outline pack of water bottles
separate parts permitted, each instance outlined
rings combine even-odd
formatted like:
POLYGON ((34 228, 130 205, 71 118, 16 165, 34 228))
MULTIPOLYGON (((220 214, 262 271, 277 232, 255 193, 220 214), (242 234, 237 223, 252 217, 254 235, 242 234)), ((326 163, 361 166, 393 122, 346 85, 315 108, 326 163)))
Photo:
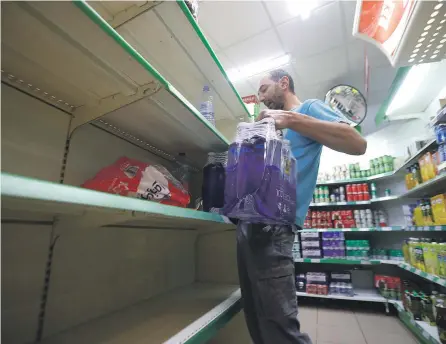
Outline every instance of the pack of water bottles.
POLYGON ((296 161, 291 152, 289 141, 281 139, 276 131, 274 119, 265 119, 254 123, 239 123, 235 140, 229 147, 226 171, 226 180, 224 194, 224 207, 219 211, 225 215, 253 223, 280 224, 294 224, 296 214, 296 186, 297 182, 296 169, 296 161))

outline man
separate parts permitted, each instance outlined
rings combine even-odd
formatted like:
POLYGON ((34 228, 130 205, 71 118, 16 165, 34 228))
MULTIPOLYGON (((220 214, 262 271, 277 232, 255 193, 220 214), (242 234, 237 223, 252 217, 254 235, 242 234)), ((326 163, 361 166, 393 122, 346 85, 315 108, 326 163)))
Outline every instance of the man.
MULTIPOLYGON (((238 269, 247 325, 254 344, 285 344, 298 343, 307 344, 312 342, 308 336, 300 331, 300 326, 297 316, 298 312, 292 252, 294 237, 293 226, 269 226, 239 222, 237 230, 238 269)), ((307 100, 302 103, 294 93, 294 81, 285 70, 274 70, 260 80, 259 99, 270 109, 261 111, 258 120, 269 117, 275 119, 276 129, 284 129, 284 138, 290 141, 292 151, 297 161, 297 202, 296 225, 302 227, 310 203, 316 183, 322 146, 353 155, 363 155, 366 150, 366 141, 350 126, 342 122, 341 117, 320 100, 307 100)))

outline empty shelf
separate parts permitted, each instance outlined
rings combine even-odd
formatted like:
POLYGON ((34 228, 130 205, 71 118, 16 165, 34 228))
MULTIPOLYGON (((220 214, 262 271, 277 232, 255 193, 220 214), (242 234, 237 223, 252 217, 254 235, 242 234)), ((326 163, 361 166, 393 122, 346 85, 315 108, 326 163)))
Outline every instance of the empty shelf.
POLYGON ((176 89, 139 53, 84 1, 71 2, 11 2, 2 4, 2 81, 33 96, 59 108, 73 116, 70 132, 86 123, 93 123, 118 136, 126 138, 151 151, 161 151, 173 158, 179 153, 186 153, 187 157, 201 165, 206 152, 227 150, 228 140, 212 126, 184 96, 176 89))
POLYGON ((109 2, 102 2, 92 1, 88 3, 121 35, 173 85, 188 99, 194 102, 199 100, 203 85, 208 85, 213 89, 215 114, 217 119, 234 119, 245 118, 249 115, 245 105, 227 76, 221 64, 198 24, 191 14, 184 1, 167 1, 156 3, 152 1, 142 2, 131 1, 109 2))
POLYGON ((1 182, 2 208, 6 209, 39 212, 59 215, 60 219, 79 226, 101 226, 126 223, 130 222, 134 225, 138 225, 138 221, 143 222, 149 220, 150 226, 154 228, 195 229, 203 228, 209 230, 232 228, 235 227, 226 217, 211 213, 160 204, 155 202, 115 195, 72 186, 65 185, 2 173, 1 182))
POLYGON ((155 344, 162 343, 191 343, 196 340, 203 342, 212 337, 218 329, 226 323, 241 309, 240 292, 237 286, 210 284, 193 284, 161 295, 79 325, 43 340, 44 344, 61 343, 67 344, 74 343, 97 343, 108 344, 151 343, 155 344))

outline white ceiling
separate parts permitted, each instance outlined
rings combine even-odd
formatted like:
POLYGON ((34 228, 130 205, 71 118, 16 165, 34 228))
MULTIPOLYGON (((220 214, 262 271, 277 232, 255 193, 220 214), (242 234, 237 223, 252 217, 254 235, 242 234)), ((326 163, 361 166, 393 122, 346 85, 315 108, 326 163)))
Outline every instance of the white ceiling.
MULTIPOLYGON (((368 100, 369 110, 363 126, 363 133, 368 133, 375 130, 374 121, 375 114, 381 103, 386 97, 390 86, 396 74, 396 69, 392 68, 386 57, 374 46, 352 37, 352 30, 356 1, 318 1, 319 6, 312 11, 310 17, 304 20, 299 16, 293 16, 288 9, 287 1, 202 1, 199 5, 198 22, 226 70, 253 62, 283 55, 287 53, 291 54, 292 63, 284 68, 292 75, 295 82, 296 93, 301 100, 312 98, 322 99, 330 88, 341 83, 351 85, 357 88, 364 94, 365 79, 364 74, 364 60, 365 48, 371 65, 368 100)), ((234 83, 241 96, 256 94, 261 75, 234 83)), ((302 2, 307 0, 294 0, 302 2)))

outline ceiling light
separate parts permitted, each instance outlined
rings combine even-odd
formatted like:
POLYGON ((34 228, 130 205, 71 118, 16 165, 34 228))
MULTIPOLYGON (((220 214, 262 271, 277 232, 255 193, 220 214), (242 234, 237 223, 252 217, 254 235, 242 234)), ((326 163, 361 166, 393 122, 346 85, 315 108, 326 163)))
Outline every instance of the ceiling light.
POLYGON ((299 16, 304 20, 308 18, 311 14, 311 13, 315 8, 319 6, 319 1, 317 0, 287 0, 287 6, 290 13, 294 16, 299 16))
POLYGON ((235 68, 228 70, 227 74, 229 79, 233 82, 266 72, 285 65, 289 64, 291 55, 287 54, 282 56, 274 58, 262 60, 257 61, 246 65, 239 68, 235 68))
POLYGON ((386 115, 390 115, 406 105, 406 103, 412 99, 415 93, 418 89, 426 76, 428 71, 430 68, 430 64, 426 63, 427 64, 422 64, 413 66, 409 71, 401 85, 396 94, 393 98, 386 112, 386 115))

